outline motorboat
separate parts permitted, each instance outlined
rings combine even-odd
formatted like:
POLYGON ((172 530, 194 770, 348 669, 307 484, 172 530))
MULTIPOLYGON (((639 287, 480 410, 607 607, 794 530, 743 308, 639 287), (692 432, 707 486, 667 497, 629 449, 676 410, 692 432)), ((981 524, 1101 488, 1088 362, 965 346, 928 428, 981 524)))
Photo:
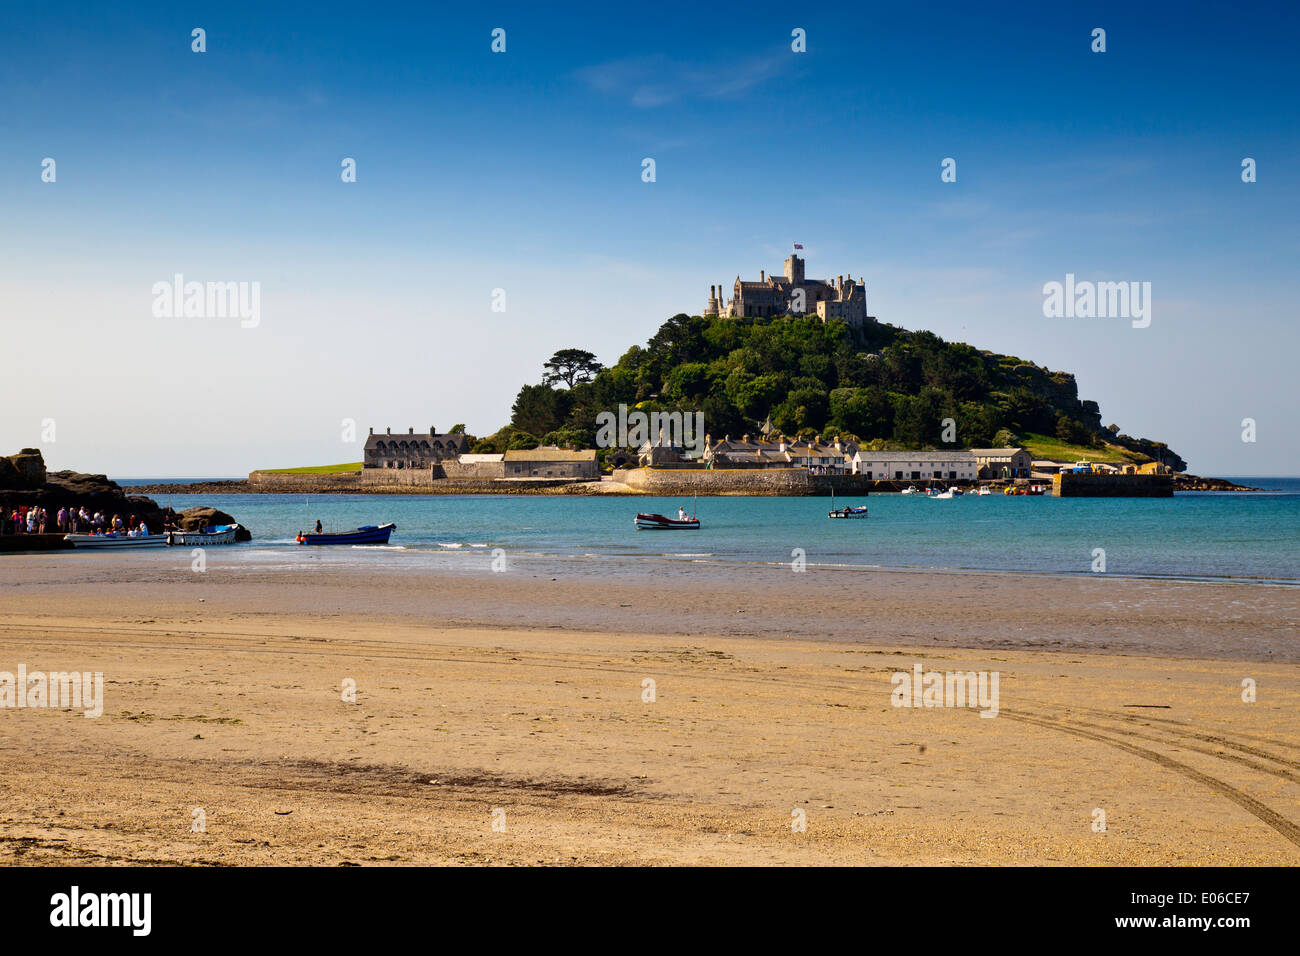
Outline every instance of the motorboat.
POLYGON ((163 534, 131 536, 125 532, 112 532, 103 534, 69 533, 64 536, 64 540, 79 548, 117 549, 134 548, 161 547, 167 545, 167 536, 163 534))
POLYGON ((339 532, 300 532, 295 540, 301 545, 346 545, 387 544, 391 534, 396 528, 396 524, 390 522, 377 526, 364 526, 351 531, 339 532))
POLYGON ((693 515, 687 516, 683 509, 679 509, 678 517, 672 518, 656 513, 639 513, 635 516, 634 525, 639 530, 697 530, 701 526, 698 517, 693 515))
POLYGON ((236 524, 207 527, 197 531, 176 530, 165 532, 166 544, 170 546, 208 546, 234 544, 240 526, 236 524))
POLYGON ((869 515, 867 506, 845 506, 844 508, 838 509, 833 509, 829 511, 827 517, 832 519, 865 518, 869 515))
POLYGON ((839 509, 835 508, 834 491, 832 488, 831 503, 831 508, 826 517, 833 519, 862 518, 866 518, 868 514, 868 508, 865 506, 845 506, 839 509))

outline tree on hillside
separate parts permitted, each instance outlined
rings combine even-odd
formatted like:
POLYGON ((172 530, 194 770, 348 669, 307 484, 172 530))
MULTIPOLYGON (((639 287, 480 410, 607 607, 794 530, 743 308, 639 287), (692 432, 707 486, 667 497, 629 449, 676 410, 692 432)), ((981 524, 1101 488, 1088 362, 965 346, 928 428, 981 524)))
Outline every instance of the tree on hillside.
POLYGON ((542 435, 561 427, 568 412, 568 393, 558 391, 546 384, 536 385, 523 385, 512 408, 511 424, 515 429, 537 435, 542 435))
POLYGON ((581 349, 571 348, 557 351, 544 365, 546 371, 543 377, 543 384, 549 386, 562 382, 571 389, 577 383, 590 382, 603 368, 593 353, 581 349))

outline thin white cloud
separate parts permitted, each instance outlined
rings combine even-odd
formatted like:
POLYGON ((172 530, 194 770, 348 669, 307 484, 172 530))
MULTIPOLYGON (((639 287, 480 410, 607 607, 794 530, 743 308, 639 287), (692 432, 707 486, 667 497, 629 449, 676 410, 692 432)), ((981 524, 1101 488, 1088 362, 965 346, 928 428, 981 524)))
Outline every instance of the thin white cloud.
POLYGON ((653 108, 684 100, 700 99, 707 100, 733 99, 741 96, 783 71, 791 58, 754 56, 729 62, 725 69, 712 67, 704 68, 674 61, 661 56, 620 59, 579 69, 575 75, 592 89, 603 94, 625 99, 638 108, 653 108))

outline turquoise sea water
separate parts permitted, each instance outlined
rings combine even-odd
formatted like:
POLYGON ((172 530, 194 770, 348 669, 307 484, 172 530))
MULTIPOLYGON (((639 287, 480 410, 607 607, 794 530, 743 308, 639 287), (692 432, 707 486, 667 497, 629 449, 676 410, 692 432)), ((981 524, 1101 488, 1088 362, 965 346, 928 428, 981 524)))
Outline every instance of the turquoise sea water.
POLYGON ((1300 479, 1264 478, 1239 481, 1276 490, 1260 493, 1179 493, 1171 499, 1054 499, 1050 497, 965 496, 947 501, 885 493, 843 501, 870 506, 866 520, 828 521, 829 498, 700 498, 701 531, 635 531, 631 521, 638 510, 674 514, 680 504, 691 510, 690 500, 614 497, 474 496, 412 496, 162 495, 158 500, 179 510, 201 503, 225 510, 254 532, 255 541, 231 549, 228 559, 253 562, 354 560, 408 567, 433 566, 487 570, 497 547, 513 558, 583 562, 596 573, 651 572, 658 562, 789 563, 795 549, 802 549, 809 566, 917 568, 1090 573, 1096 548, 1104 549, 1107 574, 1200 579, 1248 579, 1300 585, 1300 479), (294 535, 320 518, 327 531, 392 521, 398 524, 388 550, 303 548, 293 543, 294 535))

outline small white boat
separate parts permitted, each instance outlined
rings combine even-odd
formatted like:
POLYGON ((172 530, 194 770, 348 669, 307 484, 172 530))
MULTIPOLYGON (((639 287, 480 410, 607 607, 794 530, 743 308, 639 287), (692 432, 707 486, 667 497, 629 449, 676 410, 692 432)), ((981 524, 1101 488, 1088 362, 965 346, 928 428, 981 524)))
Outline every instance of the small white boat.
POLYGON ((913 495, 918 493, 916 487, 909 485, 901 490, 900 494, 907 495, 913 495))
POLYGON ((216 526, 197 531, 182 531, 178 530, 166 532, 166 544, 170 546, 204 546, 235 544, 236 534, 239 528, 238 524, 216 526))
POLYGON ((991 490, 988 485, 983 485, 979 487, 976 493, 977 496, 988 496, 992 494, 991 490))
POLYGON ((950 489, 942 492, 932 494, 928 496, 935 500, 946 499, 950 499, 954 498, 953 490, 950 489))
POLYGON ((167 544, 167 536, 163 534, 134 536, 123 533, 115 532, 103 534, 68 533, 64 536, 64 540, 70 542, 75 548, 131 548, 162 547, 167 544))

